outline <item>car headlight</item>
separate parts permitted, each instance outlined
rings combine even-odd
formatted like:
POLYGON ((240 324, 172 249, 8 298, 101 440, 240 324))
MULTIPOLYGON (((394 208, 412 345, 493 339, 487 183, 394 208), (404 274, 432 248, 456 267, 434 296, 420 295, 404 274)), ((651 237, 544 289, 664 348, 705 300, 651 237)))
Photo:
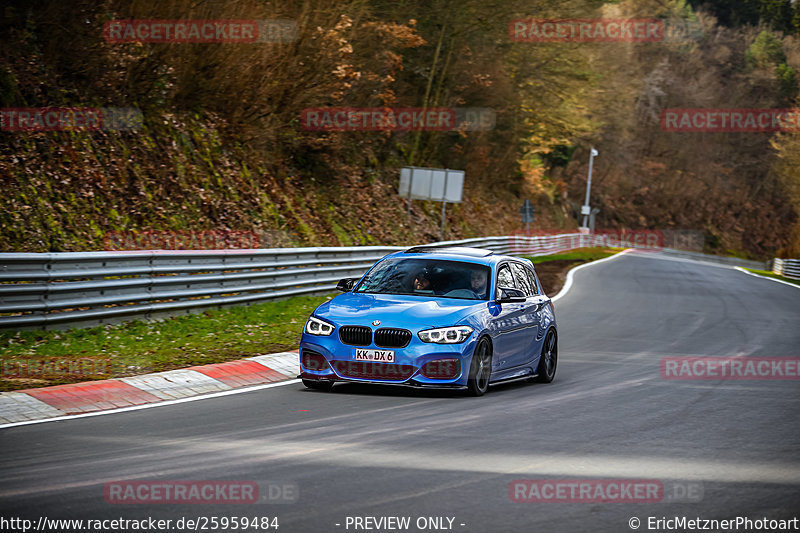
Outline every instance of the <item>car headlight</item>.
POLYGON ((312 335, 329 336, 335 330, 335 326, 327 322, 311 316, 307 321, 305 327, 305 332, 312 335))
POLYGON ((451 344, 456 344, 464 342, 470 336, 473 331, 472 327, 464 326, 455 326, 453 327, 438 328, 420 331, 418 335, 421 341, 428 343, 451 344))

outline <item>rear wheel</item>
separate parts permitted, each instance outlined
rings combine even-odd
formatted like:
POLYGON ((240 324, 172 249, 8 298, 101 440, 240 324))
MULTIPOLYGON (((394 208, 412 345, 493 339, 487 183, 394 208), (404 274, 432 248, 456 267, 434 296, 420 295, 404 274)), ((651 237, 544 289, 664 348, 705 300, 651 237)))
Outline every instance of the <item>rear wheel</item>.
POLYGON ((487 391, 491 372, 491 363, 492 351, 491 346, 488 340, 484 338, 479 341, 475 349, 472 359, 468 381, 468 391, 470 395, 477 396, 481 396, 487 391))
POLYGON ((555 376, 557 365, 557 337, 554 330, 550 329, 548 332, 542 347, 542 351, 537 369, 537 376, 534 381, 544 383, 548 383, 552 382, 555 376))
POLYGON ((301 379, 304 386, 310 389, 324 391, 330 391, 334 385, 334 381, 322 380, 315 380, 301 379))

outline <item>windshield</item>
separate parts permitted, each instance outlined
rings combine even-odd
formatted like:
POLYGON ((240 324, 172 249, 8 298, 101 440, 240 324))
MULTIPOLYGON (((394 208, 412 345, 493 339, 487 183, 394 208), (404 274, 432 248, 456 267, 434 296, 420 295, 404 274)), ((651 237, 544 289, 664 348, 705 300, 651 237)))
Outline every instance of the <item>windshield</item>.
POLYGON ((415 295, 440 298, 454 298, 474 300, 487 300, 489 291, 488 283, 490 272, 489 266, 466 262, 417 258, 412 259, 392 258, 381 262, 373 268, 354 291, 360 293, 415 295))

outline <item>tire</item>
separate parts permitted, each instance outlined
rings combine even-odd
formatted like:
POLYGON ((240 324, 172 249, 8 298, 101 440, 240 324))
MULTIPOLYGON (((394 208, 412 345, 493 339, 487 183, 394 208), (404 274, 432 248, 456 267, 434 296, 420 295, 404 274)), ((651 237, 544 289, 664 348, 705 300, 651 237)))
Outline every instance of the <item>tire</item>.
POLYGON ((557 355, 558 350, 557 345, 557 336, 554 329, 550 329, 547 334, 543 343, 542 351, 537 368, 537 375, 533 380, 540 383, 549 383, 553 381, 556 372, 558 356, 557 355))
POLYGON ((334 385, 334 381, 322 380, 315 380, 301 379, 304 386, 310 389, 322 391, 330 391, 334 385))
POLYGON ((467 388, 468 386, 468 393, 473 396, 481 396, 487 391, 491 374, 491 364, 492 352, 491 345, 486 338, 480 340, 476 346, 471 362, 467 388))

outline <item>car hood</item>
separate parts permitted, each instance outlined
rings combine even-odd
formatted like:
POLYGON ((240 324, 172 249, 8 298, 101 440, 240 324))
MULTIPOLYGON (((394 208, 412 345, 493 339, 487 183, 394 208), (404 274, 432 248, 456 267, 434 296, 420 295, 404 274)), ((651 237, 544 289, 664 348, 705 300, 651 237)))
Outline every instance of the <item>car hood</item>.
POLYGON ((345 293, 318 307, 315 312, 315 316, 333 321, 338 325, 371 325, 374 320, 380 320, 383 327, 433 327, 457 325, 482 308, 486 308, 489 302, 442 298, 430 299, 416 296, 352 293, 345 293))

